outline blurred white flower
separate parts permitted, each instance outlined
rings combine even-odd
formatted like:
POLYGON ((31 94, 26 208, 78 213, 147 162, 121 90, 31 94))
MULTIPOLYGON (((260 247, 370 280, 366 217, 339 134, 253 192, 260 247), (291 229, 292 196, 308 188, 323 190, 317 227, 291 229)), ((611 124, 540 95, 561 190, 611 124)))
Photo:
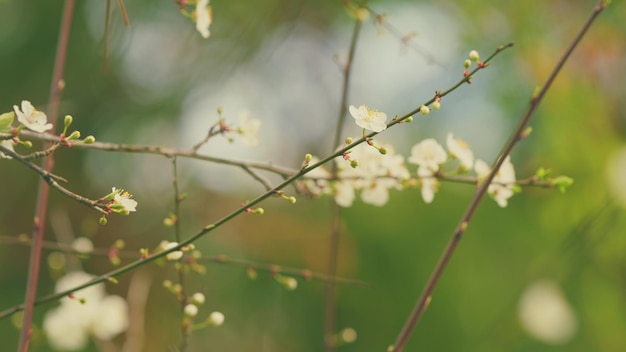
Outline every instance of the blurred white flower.
POLYGON ((471 170, 474 163, 474 158, 473 153, 466 142, 460 139, 455 139, 452 133, 449 133, 447 137, 447 147, 450 155, 459 160, 461 164, 462 171, 471 170))
POLYGON ((209 0, 198 0, 196 7, 196 28, 203 38, 209 38, 210 34, 209 28, 212 22, 212 9, 209 5, 209 0))
MULTIPOLYGON (((508 204, 508 199, 512 197, 514 193, 513 189, 516 181, 515 171, 513 165, 510 161, 510 156, 507 156, 494 178, 492 183, 489 186, 487 191, 494 199, 500 207, 506 207, 508 204)), ((474 166, 474 169, 479 178, 484 178, 489 174, 490 170, 489 166, 484 161, 477 159, 474 166)))
MULTIPOLYGON (((2 146, 12 151, 14 151, 14 149, 13 142, 10 140, 2 140, 0 143, 2 146)), ((0 159, 12 159, 12 157, 1 152, 0 153, 0 159)))
POLYGON ((249 118, 249 110, 243 110, 240 115, 240 121, 238 131, 242 135, 244 143, 249 146, 255 146, 259 144, 259 141, 257 136, 261 125, 261 121, 257 119, 253 119, 249 118))
MULTIPOLYGON (((88 344, 89 336, 93 336, 101 340, 109 340, 128 328, 128 308, 124 299, 118 296, 112 296, 106 295, 104 284, 100 283, 72 293, 73 298, 65 297, 60 300, 61 305, 47 312, 43 321, 43 329, 51 346, 59 350, 81 350, 88 344)), ((56 282, 55 292, 62 292, 92 280, 94 276, 81 272, 70 272, 56 282)))
MULTIPOLYGON (((331 189, 329 185, 329 181, 327 179, 331 176, 329 171, 323 166, 322 166, 310 171, 305 177, 309 177, 307 180, 306 178, 301 182, 307 190, 314 196, 322 196, 320 195, 331 193, 331 189)), ((317 157, 313 156, 309 162, 309 165, 313 165, 320 161, 317 157)))
POLYGON ((443 148, 435 139, 429 138, 413 146, 411 150, 411 154, 408 160, 411 163, 416 164, 421 167, 425 167, 434 173, 438 171, 441 164, 445 163, 447 159, 447 154, 443 148))
POLYGON ((418 169, 417 174, 420 179, 421 189, 421 194, 423 199, 425 203, 429 204, 433 201, 435 193, 438 191, 439 183, 438 179, 434 175, 431 170, 424 166, 420 166, 418 169))
POLYGON ((47 118, 46 114, 40 111, 36 110, 33 106, 29 101, 23 100, 21 104, 21 110, 15 105, 13 106, 15 114, 16 114, 19 122, 29 129, 41 133, 46 131, 52 129, 53 125, 51 123, 47 123, 47 118))
MULTIPOLYGON (((184 256, 182 251, 174 251, 167 254, 166 255, 166 259, 171 261, 175 261, 180 259, 184 256)), ((178 246, 178 242, 174 242, 162 241, 160 244, 160 248, 163 250, 168 250, 177 246, 178 246)))
POLYGON ((345 207, 351 205, 354 198, 354 190, 361 191, 361 199, 368 204, 379 206, 386 204, 389 198, 388 190, 392 188, 402 189, 402 182, 411 177, 404 163, 404 159, 401 155, 395 154, 394 148, 389 145, 381 145, 387 152, 383 155, 375 148, 366 144, 362 144, 353 148, 349 158, 358 162, 358 166, 354 168, 341 157, 337 157, 338 169, 338 177, 342 180, 335 183, 335 199, 338 204, 345 207))
POLYGON ((385 113, 374 109, 371 109, 365 105, 362 105, 358 108, 350 104, 349 111, 350 113, 359 127, 376 132, 381 132, 387 128, 386 121, 387 117, 385 113))
POLYGON ((559 288, 554 282, 547 280, 540 280, 532 284, 524 290, 519 302, 518 312, 521 325, 529 335, 545 343, 553 345, 559 345, 567 342, 572 339, 576 332, 578 323, 574 312, 559 288))
POLYGON ((98 306, 98 312, 95 319, 94 318, 90 326, 92 334, 100 340, 110 340, 120 333, 125 331, 128 327, 129 323, 128 312, 128 307, 126 302, 122 297, 115 295, 106 295, 100 302, 98 306))
POLYGON ((45 316, 43 322, 43 330, 51 347, 57 350, 70 351, 82 350, 87 344, 89 339, 89 333, 85 326, 84 320, 82 316, 71 309, 65 309, 61 306, 48 311, 45 316))
POLYGON ((93 251, 94 247, 93 243, 89 238, 83 237, 77 237, 72 243, 72 250, 73 248, 76 252, 83 253, 90 253, 93 251))
POLYGON ((343 207, 349 207, 354 203, 355 195, 354 182, 347 180, 342 181, 338 181, 334 183, 333 188, 333 193, 335 202, 339 205, 343 207))

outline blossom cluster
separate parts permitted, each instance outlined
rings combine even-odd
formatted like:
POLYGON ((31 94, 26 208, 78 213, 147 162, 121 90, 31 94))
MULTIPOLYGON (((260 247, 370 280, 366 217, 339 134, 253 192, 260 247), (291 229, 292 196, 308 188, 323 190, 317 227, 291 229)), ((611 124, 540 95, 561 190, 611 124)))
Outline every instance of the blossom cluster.
MULTIPOLYGON (((90 336, 102 341, 110 340, 127 329, 129 324, 127 303, 122 297, 114 295, 106 295, 104 284, 100 283, 75 292, 68 297, 62 298, 59 306, 47 312, 43 321, 43 330, 51 346, 57 350, 72 351, 84 349, 88 343, 90 336)), ((83 272, 70 272, 56 282, 55 292, 62 292, 90 281, 95 277, 83 272)))
MULTIPOLYGON (((393 147, 389 145, 374 146, 366 143, 356 146, 349 152, 335 160, 337 166, 335 175, 325 168, 318 168, 310 172, 302 183, 304 189, 312 196, 332 195, 339 206, 348 207, 352 205, 359 191, 362 202, 381 207, 389 201, 389 189, 400 189, 419 185, 424 202, 431 203, 439 187, 441 179, 454 174, 462 174, 474 171, 476 175, 475 181, 478 185, 487 176, 490 170, 486 163, 479 159, 475 160, 473 153, 467 144, 450 133, 447 137, 446 144, 447 150, 434 139, 428 138, 414 145, 406 161, 418 167, 411 172, 403 156, 396 153, 393 147), (457 160, 455 169, 444 173, 442 169, 451 160, 457 160)), ((516 180, 515 171, 509 157, 507 157, 487 190, 500 207, 506 207, 516 188, 515 184, 516 180)), ((311 162, 319 160, 314 157, 311 162)))

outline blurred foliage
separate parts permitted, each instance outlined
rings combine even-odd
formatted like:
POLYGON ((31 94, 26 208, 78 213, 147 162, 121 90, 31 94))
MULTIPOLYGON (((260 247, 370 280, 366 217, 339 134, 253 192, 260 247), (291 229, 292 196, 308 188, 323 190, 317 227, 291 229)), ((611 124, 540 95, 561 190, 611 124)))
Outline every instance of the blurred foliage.
MULTIPOLYGON (((530 176, 541 166, 575 178, 574 186, 565 194, 550 190, 529 188, 513 198, 506 210, 485 199, 408 344, 407 351, 615 351, 626 345, 626 236, 626 218, 623 206, 614 201, 604 179, 608 155, 626 143, 626 87, 623 76, 626 65, 626 10, 623 3, 615 0, 576 50, 531 123, 534 133, 512 154, 518 177, 530 176), (524 286, 543 277, 560 283, 580 322, 574 339, 561 346, 546 345, 525 334, 517 319, 517 303, 524 286)), ((190 146, 179 131, 180 117, 195 87, 210 80, 215 91, 272 41, 286 41, 303 22, 335 43, 337 27, 350 28, 350 20, 339 1, 272 0, 254 1, 212 1, 214 20, 209 40, 202 40, 190 20, 180 15, 175 2, 127 1, 131 29, 124 28, 118 11, 114 12, 109 55, 104 58, 104 1, 77 1, 70 41, 60 115, 72 113, 76 129, 106 142, 135 143, 150 130, 156 137, 140 142, 159 145, 190 146), (126 57, 143 51, 144 65, 130 64, 126 57), (138 79, 132 75, 141 70, 151 73, 138 79)), ((474 190, 473 186, 443 184, 432 205, 424 204, 417 190, 392 193, 388 206, 377 208, 359 203, 343 212, 339 275, 372 283, 372 288, 339 285, 338 328, 353 327, 359 335, 355 344, 340 347, 340 351, 384 351, 395 339, 474 190)), ((461 42, 447 72, 461 68, 463 55, 475 47, 485 54, 501 43, 516 41, 516 47, 492 63, 493 74, 487 72, 462 90, 481 89, 500 110, 506 124, 484 129, 479 133, 507 135, 525 108, 534 87, 542 83, 591 10, 594 1, 490 2, 468 0, 435 2, 434 6, 460 27, 461 42)), ((187 292, 203 291, 208 299, 199 317, 217 309, 227 316, 223 327, 195 332, 190 339, 190 351, 322 351, 324 283, 300 281, 297 291, 287 291, 264 272, 255 281, 247 278, 244 267, 208 263, 206 275, 189 274, 187 292)), ((162 227, 162 219, 173 209, 170 162, 162 157, 115 155, 100 164, 102 180, 90 170, 89 161, 96 153, 75 149, 56 152, 55 173, 70 179, 71 190, 96 199, 109 191, 100 185, 150 182, 128 172, 126 166, 146 157, 155 163, 165 185, 136 194, 140 210, 131 217, 112 217, 106 226, 97 226, 98 215, 52 191, 45 239, 90 236, 97 247, 106 248, 122 237, 128 250, 156 246, 161 239, 173 239, 172 229, 162 227)), ((329 209, 327 200, 310 201, 300 197, 295 207, 277 198, 266 202, 264 216, 241 216, 196 244, 206 257, 219 254, 323 272, 327 266, 329 209)), ((0 111, 7 111, 24 98, 45 109, 63 1, 30 1, 0 0, 0 111)), ((152 278, 146 314, 145 351, 168 351, 181 343, 179 303, 160 286, 165 278, 176 279, 175 271, 151 265, 141 270, 152 278)), ((1 160, 0 169, 1 194, 0 235, 13 237, 30 232, 38 177, 17 163, 1 160)), ((246 190, 222 193, 183 173, 183 191, 191 193, 180 209, 185 237, 226 214, 256 193, 246 190)), ((0 302, 3 309, 22 302, 28 267, 29 248, 0 242, 0 302)), ((0 338, 4 350, 14 350, 19 332, 10 319, 0 320, 0 338)), ((40 325, 49 304, 37 308, 31 351, 48 351, 40 325)), ((39 295, 51 292, 58 273, 45 266, 48 251, 44 253, 39 295)), ((81 263, 85 271, 99 275, 113 269, 106 258, 94 257, 81 263)), ((107 284, 107 291, 125 296, 132 274, 120 277, 120 285, 107 284)), ((312 150, 331 150, 327 145, 290 146, 302 155, 312 150)), ((380 12, 407 1, 371 2, 380 12)), ((336 51, 346 51, 348 34, 344 34, 336 51)), ((413 23, 395 23, 392 15, 388 21, 408 31, 413 23)), ((426 87, 428 92, 447 86, 448 81, 426 87)), ((441 118, 452 130, 459 119, 441 118)), ((305 123, 294 114, 289 124, 305 123)), ((417 43, 430 33, 417 33, 417 43)), ((335 71, 337 87, 342 77, 335 71)), ((88 350, 100 350, 95 343, 88 350)))

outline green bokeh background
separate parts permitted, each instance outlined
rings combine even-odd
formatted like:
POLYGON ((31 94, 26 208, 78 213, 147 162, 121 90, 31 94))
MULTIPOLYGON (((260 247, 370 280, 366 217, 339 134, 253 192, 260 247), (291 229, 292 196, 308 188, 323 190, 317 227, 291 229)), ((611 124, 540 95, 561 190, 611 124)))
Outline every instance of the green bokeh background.
MULTIPOLYGON (((512 155, 518 177, 529 177, 541 166, 575 178, 575 184, 565 195, 553 190, 529 188, 513 198, 504 210, 488 199, 483 202, 435 292, 432 302, 417 326, 405 351, 618 351, 626 346, 626 220, 624 209, 605 182, 609 155, 625 146, 626 8, 617 0, 600 17, 564 69, 532 121, 533 132, 512 155), (558 282, 576 314, 579 326, 575 337, 564 345, 551 346, 526 335, 518 322, 517 303, 526 285, 545 278, 558 282)), ((204 80, 224 81, 255 55, 278 27, 305 23, 330 37, 338 23, 350 29, 350 20, 339 1, 273 0, 251 1, 215 1, 211 39, 201 40, 189 19, 180 15, 174 2, 135 1, 126 3, 132 26, 125 30, 117 10, 114 14, 107 73, 103 72, 103 39, 94 37, 89 28, 95 1, 77 2, 68 52, 61 115, 71 113, 75 119, 74 128, 104 141, 133 144, 143 130, 162 123, 161 138, 151 143, 188 147, 190 143, 178 140, 179 115, 189 91, 204 80), (175 47, 182 65, 165 72, 171 79, 153 90, 135 85, 125 75, 122 62, 136 24, 154 21, 189 29, 183 36, 154 48, 154 60, 175 47)), ((337 326, 354 328, 359 335, 355 344, 339 347, 339 351, 384 351, 395 339, 473 193, 472 185, 443 184, 432 205, 423 204, 418 190, 392 191, 390 203, 380 209, 360 202, 343 211, 339 275, 372 283, 372 288, 339 285, 337 326)), ((503 113, 505 131, 483 131, 507 135, 523 112, 534 86, 540 85, 594 6, 594 1, 494 2, 470 0, 436 2, 435 6, 449 14, 462 30, 457 62, 449 65, 450 72, 460 67, 465 53, 477 47, 484 56, 499 44, 515 40, 515 48, 495 60, 490 70, 462 89, 484 91, 503 113), (496 30, 505 22, 508 34, 496 30)), ((257 280, 249 280, 243 267, 208 263, 206 275, 188 275, 187 292, 204 291, 208 302, 200 308, 200 319, 217 309, 227 316, 224 327, 196 331, 190 339, 190 351, 323 351, 324 282, 300 280, 298 290, 288 292, 263 271, 257 280)), ((205 256, 222 255, 325 272, 328 254, 330 209, 327 201, 299 198, 295 206, 275 198, 264 203, 264 216, 241 216, 196 244, 205 256)), ((0 0, 0 111, 7 111, 24 98, 45 110, 63 2, 0 0)), ((116 239, 125 239, 127 250, 156 246, 161 239, 172 239, 172 230, 161 225, 171 208, 172 190, 166 186, 154 194, 135 194, 141 205, 131 217, 111 217, 107 226, 96 226, 98 215, 51 190, 45 240, 56 241, 59 231, 92 238, 97 247, 108 248, 116 239)), ((145 316, 145 351, 170 351, 181 343, 179 304, 160 284, 165 279, 177 279, 174 270, 151 264, 139 270, 152 281, 145 316)), ((36 193, 37 175, 17 163, 4 160, 0 161, 0 235, 4 238, 30 232, 36 193)), ((106 194, 99 184, 121 184, 134 177, 125 173, 125 164, 147 157, 160 165, 162 174, 171 175, 171 164, 164 157, 115 155, 102 165, 103 175, 116 175, 112 180, 96 180, 84 171, 92 153, 77 148, 57 151, 55 173, 70 179, 69 189, 93 198, 106 194)), ((256 193, 245 190, 223 194, 181 174, 188 197, 181 209, 185 237, 233 210, 256 193)), ((29 248, 2 241, 0 245, 0 310, 21 303, 26 282, 29 248)), ((3 351, 16 350, 19 332, 11 319, 0 320, 0 339, 3 351)), ((44 313, 55 304, 44 304, 37 309, 31 351, 50 351, 40 328, 44 313)), ((52 293, 55 279, 63 274, 47 267, 45 250, 38 294, 52 293)), ((107 258, 93 257, 81 263, 85 271, 99 275, 113 269, 107 258)), ((126 274, 117 285, 107 284, 107 291, 125 296, 134 274, 126 274)), ((313 151, 322 155, 330 146, 296 145, 300 155, 313 151)), ((451 85, 452 79, 427 86, 428 93, 451 85)), ((371 3, 380 12, 401 1, 371 3)), ((87 350, 109 350, 93 342, 87 350)), ((119 348, 125 340, 123 334, 112 343, 119 348)), ((400 28, 410 30, 411 23, 394 23, 400 28)), ((296 113, 291 123, 302 123, 296 113)), ((420 131, 420 118, 412 128, 420 131)), ((286 166, 298 167, 297 160, 286 166)))

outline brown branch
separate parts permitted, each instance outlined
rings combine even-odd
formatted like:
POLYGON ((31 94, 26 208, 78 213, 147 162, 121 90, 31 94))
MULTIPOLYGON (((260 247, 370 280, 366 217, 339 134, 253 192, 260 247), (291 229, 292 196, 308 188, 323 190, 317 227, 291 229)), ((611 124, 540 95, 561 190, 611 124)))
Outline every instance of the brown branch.
MULTIPOLYGON (((49 190, 49 184, 44 179, 39 181, 33 230, 33 244, 31 248, 27 284, 24 300, 24 312, 18 347, 18 352, 24 352, 28 351, 32 331, 31 327, 38 283, 41 258, 41 244, 43 240, 49 190)), ((47 114, 54 128, 58 114, 58 108, 64 83, 62 79, 63 75, 74 7, 74 0, 66 0, 64 7, 55 60, 48 102, 49 106, 47 114)), ((42 163, 46 172, 51 172, 54 164, 53 157, 49 155, 43 159, 42 163)))
POLYGON ((449 262, 458 244, 466 230, 479 204, 496 174, 506 158, 517 143, 536 109, 550 87, 562 67, 594 21, 606 6, 606 0, 599 1, 590 17, 560 59, 537 95, 533 96, 527 110, 494 164, 490 173, 482 185, 478 189, 456 228, 441 256, 409 317, 394 344, 392 352, 402 352, 416 324, 431 300, 432 293, 449 262))

